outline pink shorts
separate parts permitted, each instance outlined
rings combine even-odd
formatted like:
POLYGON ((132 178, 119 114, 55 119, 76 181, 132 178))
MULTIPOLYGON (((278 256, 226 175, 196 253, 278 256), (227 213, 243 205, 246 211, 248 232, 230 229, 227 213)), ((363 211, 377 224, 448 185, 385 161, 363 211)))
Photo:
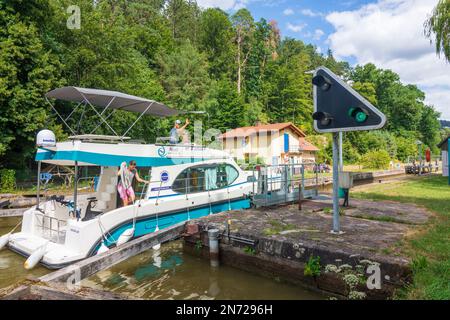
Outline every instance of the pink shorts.
POLYGON ((118 191, 121 199, 123 200, 127 200, 127 199, 132 197, 134 198, 135 196, 133 188, 130 186, 126 190, 120 182, 118 185, 118 191))

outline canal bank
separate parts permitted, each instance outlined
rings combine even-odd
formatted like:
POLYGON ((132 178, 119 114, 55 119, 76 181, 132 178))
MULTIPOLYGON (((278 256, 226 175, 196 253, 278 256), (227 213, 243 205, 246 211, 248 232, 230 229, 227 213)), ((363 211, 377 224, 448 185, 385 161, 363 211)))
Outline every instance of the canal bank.
POLYGON ((392 297, 395 291, 411 281, 410 258, 403 254, 399 247, 403 238, 417 226, 425 224, 430 215, 424 208, 408 204, 351 199, 349 208, 342 210, 341 222, 343 235, 330 234, 332 224, 331 201, 328 197, 320 197, 323 199, 303 202, 301 212, 296 205, 281 206, 223 213, 192 221, 189 229, 198 231, 184 237, 185 251, 203 258, 209 258, 209 245, 208 230, 218 229, 220 238, 219 255, 220 264, 233 267, 266 277, 293 284, 328 295, 343 298, 355 298, 384 299, 392 297))
MULTIPOLYGON (((345 239, 320 237, 322 232, 331 237, 329 233, 331 214, 331 200, 326 198, 320 200, 304 202, 303 211, 299 212, 296 206, 285 206, 219 214, 198 221, 198 232, 192 233, 192 226, 185 229, 192 234, 185 236, 185 251, 198 256, 207 256, 209 242, 205 234, 208 229, 218 227, 221 235, 220 257, 223 265, 248 271, 261 279, 261 275, 274 281, 317 291, 322 296, 349 297, 351 293, 364 292, 368 298, 382 298, 389 297, 395 289, 409 281, 410 275, 409 260, 394 250, 401 238, 413 227, 427 221, 428 213, 420 208, 408 205, 401 206, 397 203, 382 203, 381 208, 379 203, 350 200, 351 207, 343 211, 344 219, 360 219, 349 228, 360 231, 345 239), (382 271, 383 289, 367 291, 364 287, 368 277, 367 268, 379 264, 382 271), (357 286, 350 287, 346 280, 352 280, 352 275, 357 277, 357 286), (230 220, 229 231, 223 239, 227 226, 221 229, 230 220), (348 247, 348 243, 362 243, 368 244, 348 247), (384 226, 376 226, 376 222, 393 224, 384 226), (206 221, 210 219, 220 219, 210 224, 206 221), (308 239, 318 246, 308 245, 308 239), (241 214, 248 214, 248 218, 242 219, 241 214), (309 239, 304 234, 314 235, 309 239), (370 228, 363 230, 367 223, 370 228), (314 218, 308 220, 307 215, 314 218), (268 236, 270 241, 265 241, 268 236)), ((106 267, 101 264, 94 264, 80 270, 88 270, 87 277, 106 267)), ((118 260, 129 258, 128 253, 118 260)), ((346 237, 351 234, 344 229, 346 237)))
MULTIPOLYGON (((38 267, 30 272, 23 268, 24 258, 15 254, 11 256, 16 271, 23 271, 19 274, 11 274, 8 269, 0 270, 0 275, 4 276, 6 282, 0 283, 0 299, 13 300, 31 299, 36 300, 48 300, 99 299, 106 300, 129 299, 281 299, 301 300, 326 299, 324 295, 297 286, 266 278, 230 267, 211 268, 208 261, 188 254, 183 251, 183 244, 180 240, 164 243, 159 250, 151 249, 155 244, 178 238, 180 234, 185 233, 185 224, 180 224, 137 239, 97 256, 86 259, 54 272, 38 267), (77 283, 77 278, 82 281, 77 283)), ((0 253, 10 253, 6 249, 0 253)))

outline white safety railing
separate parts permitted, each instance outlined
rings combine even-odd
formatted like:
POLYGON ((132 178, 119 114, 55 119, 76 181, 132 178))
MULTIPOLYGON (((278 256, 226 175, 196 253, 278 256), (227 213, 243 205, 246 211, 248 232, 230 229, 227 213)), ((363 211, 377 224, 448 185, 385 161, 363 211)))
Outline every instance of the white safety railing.
POLYGON ((40 213, 35 213, 36 223, 36 228, 38 232, 40 232, 41 236, 46 239, 56 243, 62 244, 65 242, 65 238, 66 232, 65 228, 67 225, 67 221, 58 219, 54 217, 40 213))

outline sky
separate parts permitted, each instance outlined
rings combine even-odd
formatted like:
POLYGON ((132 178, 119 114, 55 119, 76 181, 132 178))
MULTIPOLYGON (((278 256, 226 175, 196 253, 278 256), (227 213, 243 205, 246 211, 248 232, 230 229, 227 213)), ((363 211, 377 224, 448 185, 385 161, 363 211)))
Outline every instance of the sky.
POLYGON ((423 24, 439 0, 289 0, 196 0, 201 7, 219 7, 231 14, 241 8, 248 8, 255 19, 276 20, 283 36, 292 37, 317 46, 319 52, 325 54, 330 48, 337 59, 347 61, 353 66, 370 62, 383 69, 391 69, 399 74, 403 83, 414 84, 426 93, 426 103, 434 106, 437 111, 441 112, 441 119, 450 119, 450 64, 445 61, 444 57, 439 58, 436 54, 434 45, 423 34, 423 24))

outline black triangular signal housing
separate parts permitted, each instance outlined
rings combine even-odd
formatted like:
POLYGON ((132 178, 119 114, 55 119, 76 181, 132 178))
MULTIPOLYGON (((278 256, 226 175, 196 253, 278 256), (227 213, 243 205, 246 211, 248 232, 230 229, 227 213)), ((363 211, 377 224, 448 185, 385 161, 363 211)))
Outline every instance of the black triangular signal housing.
POLYGON ((320 67, 315 70, 313 79, 314 91, 314 112, 313 116, 314 122, 314 129, 320 133, 348 131, 356 131, 380 129, 386 124, 386 116, 339 77, 328 69, 324 67, 320 67))

